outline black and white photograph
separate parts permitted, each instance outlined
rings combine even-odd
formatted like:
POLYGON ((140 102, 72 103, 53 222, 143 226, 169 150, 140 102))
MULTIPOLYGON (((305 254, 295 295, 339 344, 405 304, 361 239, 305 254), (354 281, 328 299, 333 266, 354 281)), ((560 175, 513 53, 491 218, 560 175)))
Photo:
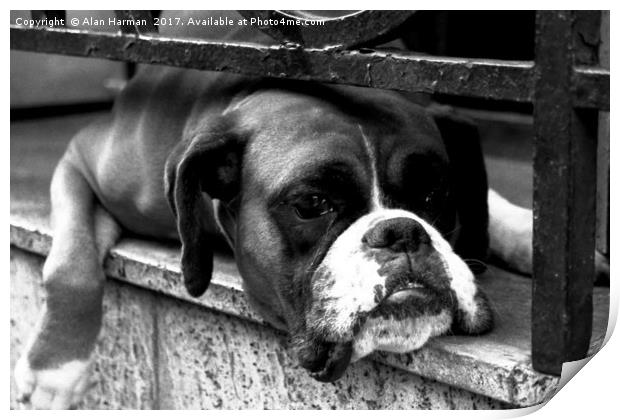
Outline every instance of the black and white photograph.
POLYGON ((560 390, 567 364, 595 356, 604 344, 610 320, 610 58, 610 10, 10 10, 10 409, 209 410, 509 410, 543 406, 560 390))

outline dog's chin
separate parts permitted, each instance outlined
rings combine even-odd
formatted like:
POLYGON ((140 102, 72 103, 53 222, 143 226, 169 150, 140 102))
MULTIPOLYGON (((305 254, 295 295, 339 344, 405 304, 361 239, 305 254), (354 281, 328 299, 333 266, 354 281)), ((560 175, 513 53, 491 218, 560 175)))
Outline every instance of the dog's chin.
POLYGON ((374 351, 386 351, 400 353, 412 351, 420 348, 431 338, 444 333, 449 330, 453 321, 453 300, 449 292, 433 290, 417 282, 409 282, 407 286, 390 292, 375 309, 368 313, 354 337, 352 361, 356 361, 374 351))
POLYGON ((398 312, 391 312, 394 310, 381 311, 381 315, 368 318, 354 338, 351 362, 356 361, 375 351, 385 351, 397 353, 404 353, 419 349, 427 343, 431 338, 445 333, 450 329, 453 319, 452 311, 447 308, 435 313, 429 312, 421 312, 404 317, 398 316, 398 312))
POLYGON ((309 372, 310 376, 319 381, 324 382, 332 382, 341 378, 351 361, 353 350, 353 345, 352 341, 340 342, 334 342, 326 341, 316 338, 306 340, 302 340, 297 343, 297 352, 301 366, 309 372))
POLYGON ((432 296, 422 290, 408 289, 393 293, 371 312, 360 317, 356 331, 351 340, 340 342, 323 341, 315 339, 310 346, 306 347, 305 356, 301 358, 301 363, 314 379, 324 382, 332 382, 341 378, 349 364, 354 362, 375 351, 384 351, 403 353, 419 349, 431 338, 442 334, 449 330, 453 320, 453 310, 445 306, 445 300, 432 296))
POLYGON ((425 314, 400 319, 393 316, 380 316, 368 318, 352 341, 342 342, 322 342, 315 345, 320 349, 311 363, 306 363, 304 367, 309 371, 311 377, 322 382, 333 382, 341 378, 350 364, 375 351, 386 351, 398 353, 409 352, 420 348, 431 338, 445 333, 450 327, 453 317, 450 311, 446 309, 435 315, 425 314))
POLYGON ((310 371, 310 375, 315 379, 322 382, 332 382, 340 379, 351 362, 353 351, 353 347, 352 342, 345 342, 343 343, 327 343, 327 353, 321 367, 315 370, 310 371))

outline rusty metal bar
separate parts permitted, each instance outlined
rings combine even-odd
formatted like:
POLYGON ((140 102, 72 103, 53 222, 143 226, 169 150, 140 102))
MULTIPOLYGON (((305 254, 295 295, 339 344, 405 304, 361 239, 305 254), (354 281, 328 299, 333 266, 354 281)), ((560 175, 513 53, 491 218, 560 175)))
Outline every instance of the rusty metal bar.
MULTIPOLYGON (((609 112, 599 112, 599 126, 597 160, 597 247, 600 252, 609 256, 610 211, 610 116, 609 112)), ((608 70, 610 66, 610 10, 602 12, 601 29, 600 27, 601 41, 599 48, 599 64, 608 70)))
POLYGON ((158 33, 158 27, 154 24, 154 20, 149 10, 116 10, 115 13, 117 19, 121 22, 120 24, 121 32, 129 34, 135 34, 137 35, 149 33, 158 33))
POLYGON ((156 36, 137 36, 126 34, 94 33, 76 30, 62 30, 11 26, 11 48, 23 50, 184 67, 206 70, 225 71, 254 76, 286 78, 420 92, 443 93, 494 99, 506 99, 521 102, 530 102, 533 86, 531 62, 512 62, 493 60, 472 60, 452 58, 440 58, 392 52, 354 51, 291 48, 284 46, 262 46, 250 44, 230 44, 189 39, 172 39, 156 36))
MULTIPOLYGON (((413 54, 365 50, 355 51, 292 48, 285 46, 263 46, 251 44, 230 44, 189 39, 171 39, 158 36, 100 33, 75 30, 63 30, 44 28, 28 28, 11 25, 11 48, 21 50, 175 66, 205 70, 225 71, 247 75, 284 78, 418 92, 446 94, 529 103, 533 100, 534 82, 533 63, 526 61, 510 61, 432 57, 413 54)), ((573 77, 575 105, 579 107, 609 109, 609 71, 600 69, 576 68, 573 77)))
POLYGON ((532 353, 534 369, 559 376, 564 362, 580 359, 586 356, 590 340, 592 324, 592 292, 594 272, 593 260, 595 245, 596 149, 597 111, 590 109, 576 109, 572 100, 573 66, 578 64, 574 40, 580 14, 576 12, 539 12, 537 16, 534 119, 536 137, 534 159, 534 269, 532 311, 532 353))
POLYGON ((610 100, 610 70, 598 67, 575 66, 573 75, 572 88, 573 103, 575 107, 588 108, 595 108, 608 111, 610 100))

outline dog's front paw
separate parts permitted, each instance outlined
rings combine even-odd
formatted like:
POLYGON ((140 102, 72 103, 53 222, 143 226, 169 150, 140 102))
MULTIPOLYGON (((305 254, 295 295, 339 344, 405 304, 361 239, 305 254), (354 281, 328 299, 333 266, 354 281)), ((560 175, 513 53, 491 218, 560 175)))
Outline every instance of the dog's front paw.
POLYGON ((29 408, 40 409, 68 409, 74 407, 83 397, 85 393, 90 387, 90 360, 76 360, 63 363, 53 368, 33 369, 28 361, 28 357, 25 353, 18 361, 15 367, 14 374, 18 392, 18 401, 29 408))

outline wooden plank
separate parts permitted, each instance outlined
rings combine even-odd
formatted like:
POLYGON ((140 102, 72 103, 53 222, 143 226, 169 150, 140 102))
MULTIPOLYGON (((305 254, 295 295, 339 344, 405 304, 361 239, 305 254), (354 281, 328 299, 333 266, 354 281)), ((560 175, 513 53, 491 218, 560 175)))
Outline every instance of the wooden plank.
POLYGON ((575 59, 575 28, 579 28, 578 20, 583 17, 577 12, 545 12, 537 14, 536 75, 534 102, 535 143, 534 164, 534 268, 532 322, 532 355, 534 368, 545 373, 560 375, 563 362, 580 359, 586 356, 592 329, 592 286, 594 271, 596 156, 596 139, 597 113, 590 110, 574 109, 571 97, 571 77, 575 59))

